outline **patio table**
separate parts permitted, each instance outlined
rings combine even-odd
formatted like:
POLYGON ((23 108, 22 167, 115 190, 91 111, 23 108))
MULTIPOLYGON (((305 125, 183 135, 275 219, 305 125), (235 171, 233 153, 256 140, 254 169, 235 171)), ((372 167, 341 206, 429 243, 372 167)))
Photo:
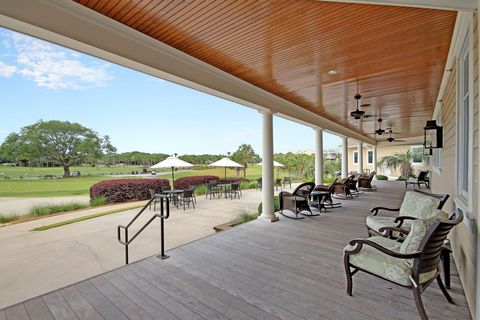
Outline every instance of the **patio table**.
POLYGON ((178 207, 180 203, 179 202, 179 197, 177 197, 181 194, 183 194, 184 190, 180 189, 177 189, 173 190, 166 190, 161 193, 165 195, 168 195, 175 206, 178 207))
POLYGON ((312 204, 316 205, 318 210, 325 209, 323 210, 327 211, 325 206, 324 201, 325 197, 329 195, 329 192, 325 191, 312 191, 310 194, 312 198, 312 204))

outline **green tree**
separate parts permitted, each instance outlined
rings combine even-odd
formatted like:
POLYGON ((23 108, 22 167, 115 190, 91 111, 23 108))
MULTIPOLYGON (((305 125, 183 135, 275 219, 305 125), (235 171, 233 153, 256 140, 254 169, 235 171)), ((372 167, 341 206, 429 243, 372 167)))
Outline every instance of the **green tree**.
POLYGON ((34 124, 23 127, 19 133, 11 133, 2 144, 0 147, 0 153, 7 155, 18 160, 25 159, 31 162, 40 160, 45 161, 53 161, 63 166, 64 172, 64 177, 70 177, 70 166, 101 158, 104 152, 114 152, 117 150, 112 145, 108 136, 100 137, 98 133, 77 123, 73 123, 66 121, 56 121, 58 120, 46 121, 41 120, 34 124))
POLYGON ((244 178, 246 178, 246 170, 248 167, 248 165, 253 163, 256 161, 258 161, 259 157, 254 151, 251 145, 247 144, 243 144, 233 153, 232 158, 232 160, 237 162, 243 165, 244 169, 244 178))

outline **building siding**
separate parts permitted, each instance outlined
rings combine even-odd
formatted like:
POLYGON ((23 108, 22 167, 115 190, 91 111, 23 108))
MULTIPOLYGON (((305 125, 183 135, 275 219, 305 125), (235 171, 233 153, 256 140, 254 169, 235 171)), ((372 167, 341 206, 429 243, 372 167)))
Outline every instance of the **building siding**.
MULTIPOLYGON (((445 211, 451 212, 455 209, 453 199, 456 193, 456 156, 457 146, 456 127, 457 115, 456 111, 457 105, 457 65, 454 66, 442 103, 440 116, 442 124, 444 128, 444 146, 441 152, 441 165, 440 172, 434 172, 432 175, 432 192, 437 193, 447 193, 451 196, 444 208, 445 211)), ((459 273, 465 292, 472 316, 474 317, 476 310, 476 236, 474 228, 468 227, 468 223, 462 223, 452 230, 450 237, 452 243, 453 253, 459 273)), ((472 114, 474 115, 473 124, 473 150, 472 154, 473 160, 472 173, 472 197, 473 203, 471 215, 471 219, 476 219, 478 208, 478 200, 476 196, 478 188, 478 132, 479 128, 478 121, 479 112, 478 87, 478 43, 477 18, 475 14, 473 19, 474 23, 473 32, 473 41, 472 45, 473 51, 473 107, 472 114)))

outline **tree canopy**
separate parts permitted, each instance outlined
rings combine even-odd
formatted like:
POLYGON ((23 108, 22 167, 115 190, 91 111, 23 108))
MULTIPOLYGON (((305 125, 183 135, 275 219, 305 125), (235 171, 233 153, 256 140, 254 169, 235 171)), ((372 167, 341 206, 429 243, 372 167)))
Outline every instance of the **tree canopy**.
POLYGON ((260 157, 256 154, 251 145, 247 144, 243 144, 238 147, 238 148, 233 154, 231 158, 232 158, 232 160, 237 162, 244 166, 244 176, 246 179, 246 170, 250 164, 252 164, 260 161, 260 157))
POLYGON ((22 128, 19 133, 11 133, 2 144, 0 147, 0 153, 2 158, 14 159, 16 161, 26 160, 30 162, 47 161, 55 162, 64 167, 64 177, 70 176, 70 166, 101 158, 105 152, 114 153, 117 149, 111 144, 109 136, 100 137, 98 133, 77 123, 56 120, 46 121, 41 120, 33 124, 22 128))

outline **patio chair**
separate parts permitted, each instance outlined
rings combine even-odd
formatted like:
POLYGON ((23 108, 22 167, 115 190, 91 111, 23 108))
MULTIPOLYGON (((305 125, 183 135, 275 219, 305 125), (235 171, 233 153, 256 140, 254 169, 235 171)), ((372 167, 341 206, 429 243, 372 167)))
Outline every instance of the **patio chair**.
POLYGON ((278 178, 279 179, 275 179, 275 190, 279 190, 278 189, 279 186, 281 191, 282 189, 282 179, 278 178))
POLYGON ((341 206, 341 203, 334 203, 332 196, 334 192, 334 187, 336 183, 339 178, 337 177, 328 185, 316 185, 314 189, 316 191, 324 191, 329 192, 329 195, 324 197, 324 205, 327 206, 327 204, 331 208, 337 208, 341 206))
POLYGON ((160 203, 160 199, 158 198, 156 193, 155 190, 151 189, 149 189, 150 194, 151 198, 149 199, 156 199, 149 204, 149 209, 150 211, 153 203, 154 211, 156 211, 156 207, 157 203, 160 203))
POLYGON ((429 177, 428 179, 429 171, 427 170, 421 170, 423 171, 419 171, 418 176, 415 178, 410 178, 405 181, 405 186, 407 189, 409 184, 418 185, 418 188, 421 189, 421 184, 424 184, 428 189, 430 188, 429 183, 429 177))
POLYGON ((210 181, 206 183, 207 191, 206 189, 205 198, 210 197, 210 199, 214 198, 217 196, 220 197, 218 189, 216 186, 216 184, 210 181))
POLYGON ((377 172, 373 171, 371 173, 367 175, 363 175, 359 178, 358 183, 358 187, 362 189, 365 189, 369 191, 374 191, 377 189, 376 186, 372 185, 371 183, 376 173, 377 172))
POLYGON ((426 226, 422 220, 412 221, 411 230, 403 243, 390 239, 378 236, 365 239, 353 239, 344 249, 344 264, 347 280, 347 294, 351 296, 353 284, 352 276, 360 270, 398 285, 412 290, 416 306, 422 320, 429 320, 420 295, 435 279, 449 303, 454 303, 443 284, 440 276, 439 267, 442 245, 453 227, 462 221, 463 217, 462 212, 456 212, 448 219, 438 219, 426 226))
POLYGON ((400 208, 395 208, 375 207, 370 210, 371 215, 367 216, 366 221, 367 230, 370 236, 388 236, 391 238, 397 238, 400 234, 396 232, 390 228, 399 228, 403 230, 402 234, 407 234, 410 228, 410 221, 417 219, 429 219, 439 214, 439 210, 441 210, 450 196, 447 194, 435 194, 424 192, 420 190, 415 190, 413 191, 407 191, 405 195, 400 208), (398 217, 391 217, 379 216, 377 215, 380 210, 399 213, 398 217))
POLYGON ((307 215, 302 212, 309 212, 308 216, 316 216, 319 214, 313 214, 310 208, 309 203, 310 193, 314 190, 315 184, 311 182, 307 182, 299 185, 292 193, 284 191, 279 193, 280 213, 284 216, 288 218, 295 219, 303 219, 303 217, 298 217, 298 214, 307 215), (289 210, 295 214, 295 218, 284 214, 284 210, 289 210))
POLYGON ((358 197, 360 193, 360 192, 357 186, 358 183, 360 178, 362 177, 362 174, 355 174, 353 178, 349 184, 350 189, 350 193, 354 196, 358 197))
POLYGON ((351 175, 347 178, 343 179, 339 182, 336 182, 333 187, 333 197, 342 199, 353 198, 353 196, 351 192, 351 185, 355 176, 356 175, 351 175))
POLYGON ((232 199, 232 200, 238 196, 239 200, 241 197, 241 193, 240 182, 234 182, 233 184, 232 182, 230 189, 226 191, 227 195, 231 197, 229 198, 232 199))
POLYGON ((256 189, 257 190, 262 190, 262 178, 258 178, 257 180, 256 189))
POLYGON ((192 190, 193 192, 193 199, 196 205, 197 202, 195 193, 196 185, 189 185, 187 189, 188 190, 192 190))
POLYGON ((292 186, 291 183, 291 177, 285 177, 284 176, 283 181, 284 189, 288 183, 290 190, 292 186))
POLYGON ((183 206, 184 211, 186 210, 186 206, 187 204, 190 209, 190 204, 192 204, 193 208, 194 209, 195 209, 194 190, 195 189, 188 189, 183 191, 183 194, 180 195, 180 202, 183 206))
POLYGON ((161 187, 160 185, 161 191, 161 192, 168 191, 166 190, 171 190, 171 186, 169 185, 162 185, 161 187))

